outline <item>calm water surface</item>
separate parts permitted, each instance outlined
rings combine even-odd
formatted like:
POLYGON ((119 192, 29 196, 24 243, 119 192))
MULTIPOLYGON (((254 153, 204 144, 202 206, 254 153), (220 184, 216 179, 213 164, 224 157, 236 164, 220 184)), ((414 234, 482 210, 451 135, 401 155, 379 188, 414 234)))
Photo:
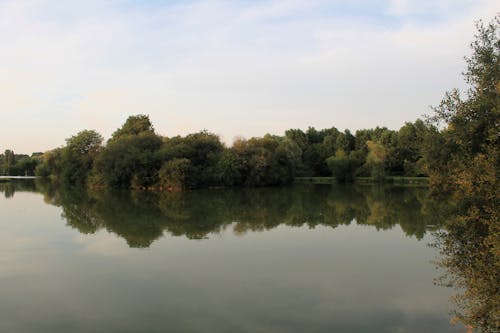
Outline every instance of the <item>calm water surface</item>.
POLYGON ((134 192, 130 193, 91 193, 76 189, 55 189, 26 182, 0 184, 0 332, 466 332, 463 327, 450 325, 450 291, 432 284, 437 273, 431 261, 436 257, 435 250, 427 245, 432 241, 431 230, 438 229, 440 222, 426 201, 426 189, 323 186, 304 185, 277 189, 206 190, 180 194, 134 192))

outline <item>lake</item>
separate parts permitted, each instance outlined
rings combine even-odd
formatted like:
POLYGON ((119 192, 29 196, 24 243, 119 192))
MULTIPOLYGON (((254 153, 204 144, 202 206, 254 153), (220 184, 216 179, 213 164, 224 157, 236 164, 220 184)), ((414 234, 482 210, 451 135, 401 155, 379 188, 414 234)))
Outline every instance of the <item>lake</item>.
POLYGON ((465 327, 450 324, 452 290, 436 286, 432 281, 438 274, 432 261, 436 259, 436 250, 429 245, 441 222, 424 188, 314 185, 297 185, 281 188, 200 190, 183 193, 121 192, 95 192, 78 189, 57 188, 31 181, 0 183, 0 332, 328 332, 465 332, 465 327))

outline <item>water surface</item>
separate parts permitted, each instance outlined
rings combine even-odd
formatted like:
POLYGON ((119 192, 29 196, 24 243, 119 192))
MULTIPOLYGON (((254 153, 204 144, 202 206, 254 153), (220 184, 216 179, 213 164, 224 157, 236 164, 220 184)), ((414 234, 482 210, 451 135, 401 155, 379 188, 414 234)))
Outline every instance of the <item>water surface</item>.
POLYGON ((321 186, 308 185, 278 188, 228 190, 201 190, 183 194, 136 192, 97 193, 76 189, 60 189, 25 182, 0 184, 0 332, 464 332, 465 328, 449 324, 450 290, 433 285, 436 272, 432 261, 437 253, 427 244, 433 240, 430 231, 438 229, 440 222, 427 200, 426 189, 385 187, 321 186))

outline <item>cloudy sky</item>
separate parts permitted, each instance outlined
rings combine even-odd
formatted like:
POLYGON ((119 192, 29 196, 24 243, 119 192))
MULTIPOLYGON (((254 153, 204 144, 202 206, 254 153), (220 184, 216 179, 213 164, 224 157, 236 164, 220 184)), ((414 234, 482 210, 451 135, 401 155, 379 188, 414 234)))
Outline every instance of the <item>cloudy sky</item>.
POLYGON ((274 0, 193 1, 159 0, 0 0, 0 152, 8 148, 20 153, 45 150, 63 145, 65 139, 83 129, 95 129, 106 138, 132 114, 149 114, 159 134, 170 136, 189 133, 205 129, 218 134, 229 144, 237 136, 261 136, 266 133, 281 134, 288 128, 331 127, 354 130, 379 125, 395 129, 429 111, 429 106, 438 104, 444 92, 454 87, 464 87, 460 74, 464 67, 463 56, 469 53, 468 45, 474 36, 474 21, 481 18, 488 21, 500 10, 498 0, 371 0, 274 0))

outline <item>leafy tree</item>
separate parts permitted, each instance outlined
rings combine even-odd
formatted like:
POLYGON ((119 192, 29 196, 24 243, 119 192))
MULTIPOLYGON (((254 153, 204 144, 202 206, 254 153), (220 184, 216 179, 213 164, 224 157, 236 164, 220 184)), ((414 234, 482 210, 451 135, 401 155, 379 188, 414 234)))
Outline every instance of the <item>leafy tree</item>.
POLYGON ((55 148, 55 149, 48 151, 43 154, 42 159, 35 170, 35 175, 42 177, 47 177, 56 178, 60 177, 61 173, 63 169, 62 160, 63 148, 55 148))
POLYGON ((62 168, 61 177, 63 181, 73 184, 77 183, 81 184, 85 183, 93 165, 95 159, 100 150, 103 139, 99 133, 91 130, 84 130, 66 140, 67 144, 63 149, 61 158, 62 168))
POLYGON ((18 174, 20 175, 29 176, 33 176, 38 163, 38 159, 26 156, 22 158, 17 161, 16 166, 18 170, 18 174))
POLYGON ((154 129, 152 124, 149 118, 149 116, 145 115, 135 115, 133 116, 129 116, 123 126, 115 131, 112 135, 110 142, 115 141, 119 139, 124 137, 138 135, 142 133, 154 133, 154 129))
POLYGON ((6 149, 3 155, 3 164, 2 171, 4 175, 9 175, 13 166, 14 166, 15 160, 15 156, 14 151, 6 149))
POLYGON ((356 161, 342 149, 338 149, 334 156, 327 159, 327 164, 331 171, 333 176, 337 179, 338 182, 349 182, 353 181, 356 164, 356 161))
POLYGON ((500 200, 499 188, 500 144, 500 41, 499 36, 500 18, 498 14, 490 24, 478 23, 475 39, 471 44, 472 55, 466 58, 467 66, 464 76, 469 88, 464 97, 457 89, 446 94, 439 106, 434 109, 434 116, 430 119, 436 127, 443 128, 439 136, 436 132, 431 133, 434 143, 426 147, 425 154, 431 179, 431 188, 436 192, 450 192, 457 201, 454 216, 447 221, 447 233, 441 235, 440 250, 444 257, 441 263, 450 275, 450 282, 464 292, 457 298, 460 302, 457 317, 466 324, 485 332, 499 332, 498 312, 500 301, 498 294, 500 241, 498 236, 500 232, 499 214, 500 200))
POLYGON ((226 149, 221 154, 216 167, 217 171, 217 176, 221 185, 228 186, 238 186, 244 184, 245 170, 245 162, 242 157, 237 154, 233 149, 226 149))
POLYGON ((285 136, 293 141, 298 145, 301 150, 303 150, 307 147, 309 143, 308 141, 308 137, 302 130, 298 129, 290 129, 285 131, 285 136))
POLYGON ((219 181, 219 177, 218 162, 225 148, 217 135, 204 131, 196 133, 183 137, 178 137, 167 139, 161 149, 160 154, 162 161, 168 161, 175 158, 181 158, 188 159, 191 164, 189 179, 189 187, 203 187, 213 185, 217 185, 219 181))
POLYGON ((239 140, 234 143, 232 150, 237 156, 237 158, 240 162, 239 172, 243 179, 243 184, 250 186, 260 186, 286 184, 291 182, 300 164, 300 159, 301 151, 298 145, 294 141, 289 139, 267 135, 262 138, 253 138, 249 140, 239 140))
POLYGON ((163 142, 161 138, 153 133, 147 131, 134 135, 128 135, 112 141, 106 146, 98 156, 95 163, 94 173, 92 181, 93 185, 102 185, 112 187, 132 187, 137 188, 153 186, 157 181, 157 173, 161 165, 161 160, 159 157, 158 152, 163 142))
POLYGON ((431 129, 422 120, 418 119, 413 123, 408 122, 398 130, 398 143, 397 152, 399 160, 403 163, 404 175, 407 176, 418 176, 424 174, 424 161, 423 154, 425 145, 425 141, 430 133, 431 129))
POLYGON ((344 133, 339 133, 337 136, 336 141, 336 145, 335 143, 336 148, 342 150, 347 153, 354 149, 355 145, 355 138, 351 133, 350 131, 346 129, 344 133))
POLYGON ((159 185, 163 188, 174 190, 179 190, 184 189, 188 183, 188 178, 192 173, 191 171, 192 165, 190 160, 185 158, 174 158, 174 159, 167 161, 162 167, 159 172, 159 185))
POLYGON ((385 167, 384 163, 385 163, 387 157, 387 153, 385 148, 382 144, 372 141, 368 141, 367 144, 369 152, 367 156, 366 161, 367 166, 371 169, 371 174, 375 181, 383 181, 385 177, 385 167))

